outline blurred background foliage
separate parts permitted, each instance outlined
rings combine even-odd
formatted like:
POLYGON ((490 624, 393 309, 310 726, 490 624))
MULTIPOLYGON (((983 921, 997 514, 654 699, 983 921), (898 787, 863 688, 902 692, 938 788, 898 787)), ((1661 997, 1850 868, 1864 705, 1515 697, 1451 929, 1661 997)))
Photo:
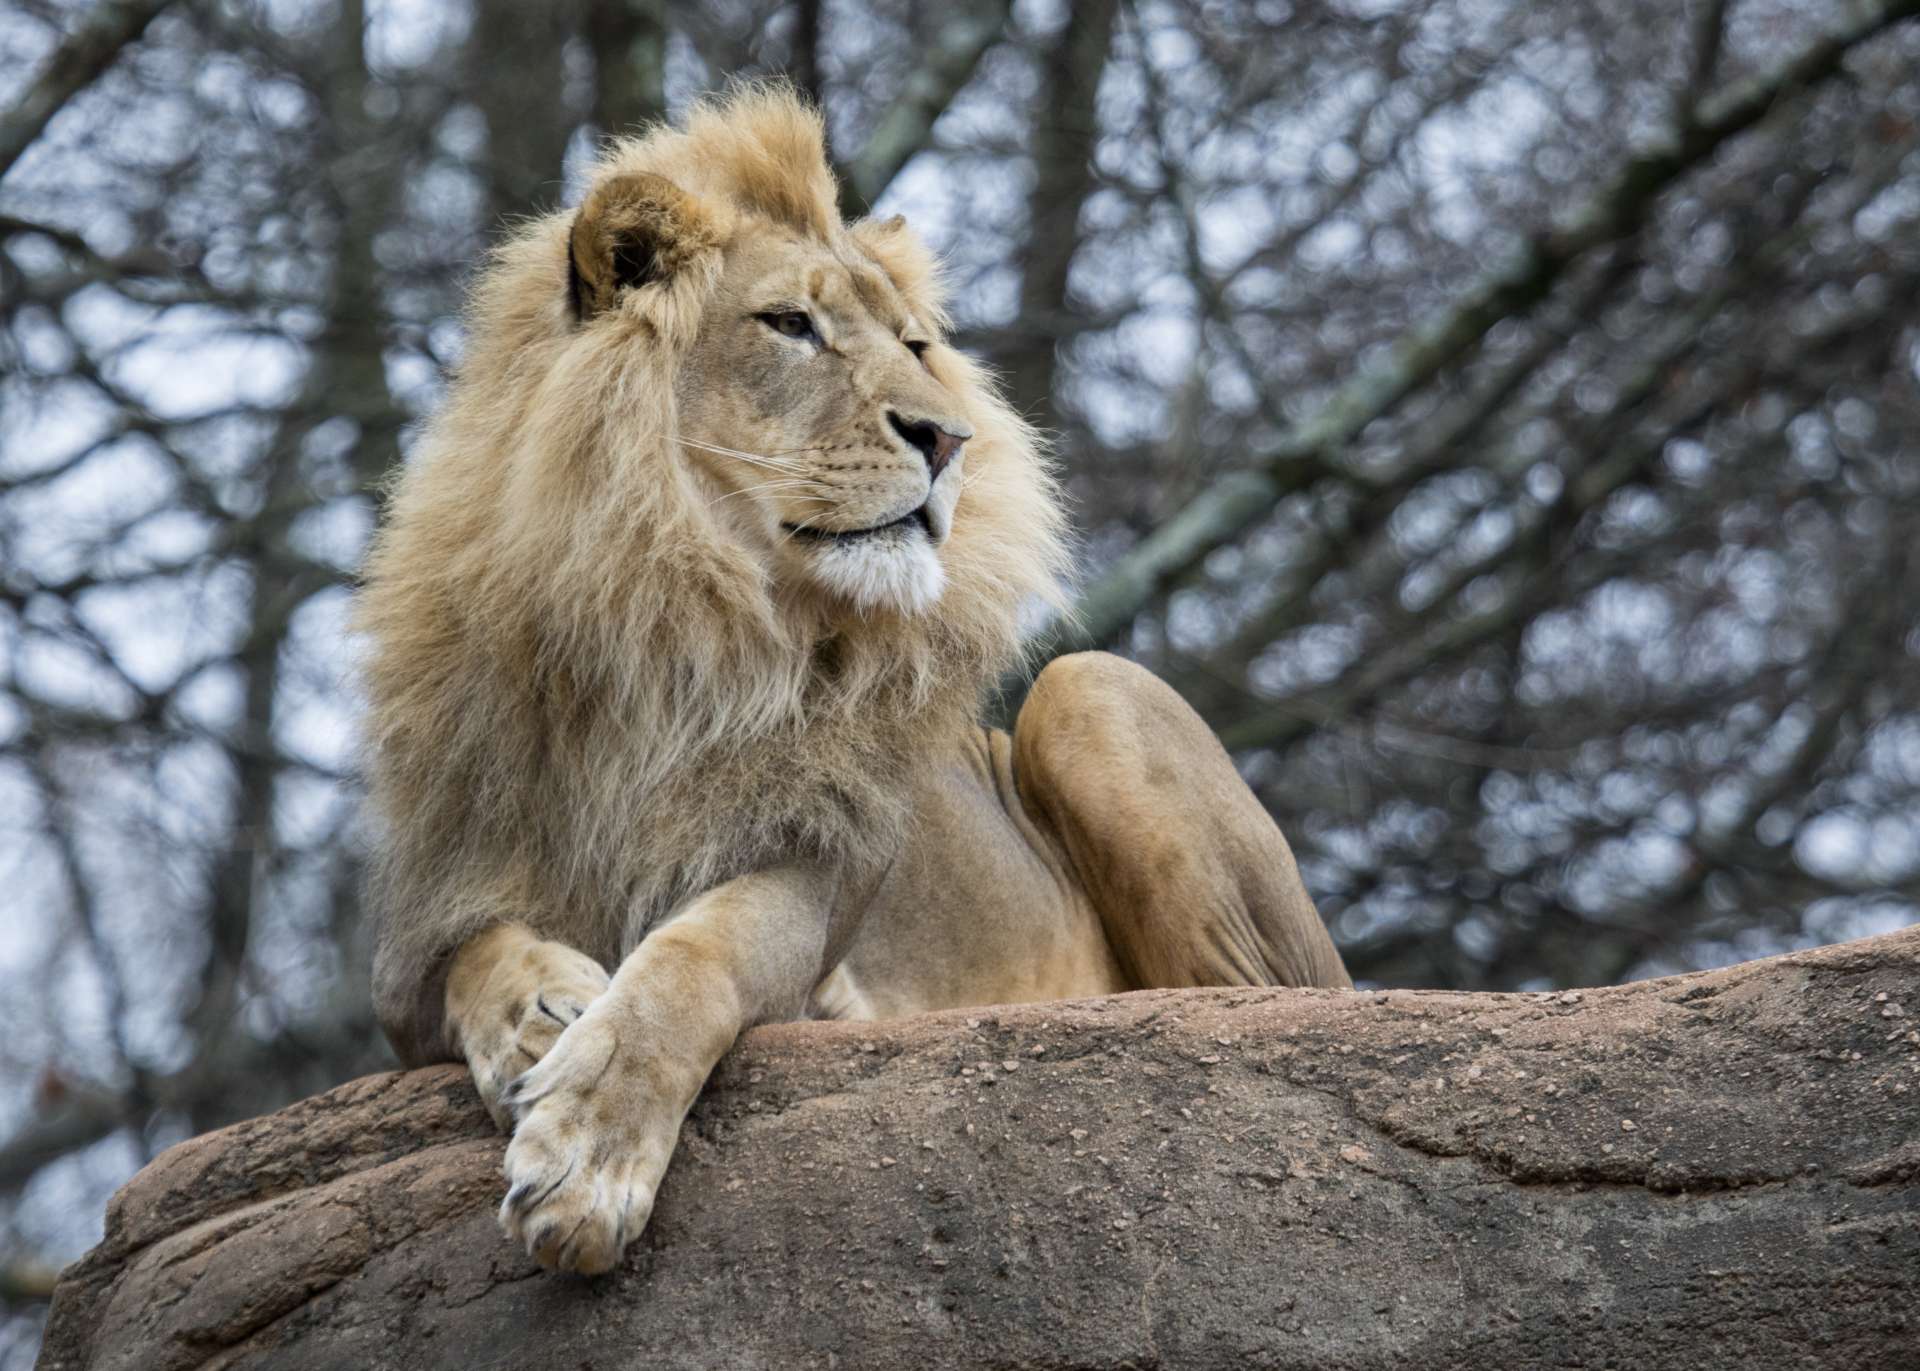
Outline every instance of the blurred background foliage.
POLYGON ((732 76, 785 74, 824 105, 850 211, 905 212, 950 261, 961 341, 999 367, 1021 407, 1054 433, 1085 536, 1086 615, 1042 650, 1098 641, 1152 665, 1205 712, 1293 842, 1314 897, 1361 982, 1479 989, 1605 983, 1891 928, 1916 914, 1920 567, 1920 5, 1761 1, 1043 0, 930 7, 899 0, 556 0, 0 0, 0 997, 0 1367, 30 1362, 51 1270, 97 1236, 106 1194, 160 1146, 389 1062, 367 1007, 347 602, 379 488, 459 357, 461 284, 507 221, 567 203, 596 139, 683 108, 732 76))

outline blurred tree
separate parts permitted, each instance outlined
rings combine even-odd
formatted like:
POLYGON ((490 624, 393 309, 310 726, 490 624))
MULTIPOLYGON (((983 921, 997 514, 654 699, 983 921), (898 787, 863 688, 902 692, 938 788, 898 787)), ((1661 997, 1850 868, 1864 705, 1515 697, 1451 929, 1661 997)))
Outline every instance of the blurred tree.
POLYGON ((107 1192, 157 1146, 379 1065, 358 904, 348 592, 378 488, 459 352, 460 282, 506 220, 561 204, 592 141, 683 107, 730 76, 788 73, 825 107, 850 213, 903 211, 948 254, 963 341, 1002 368, 1022 408, 1055 433, 1088 540, 1085 612, 1039 650, 1103 643, 1148 660, 1204 710, 1287 832, 1356 977, 1383 983, 1505 988, 1638 977, 1915 920, 1920 467, 1920 0, 1836 10, 1798 0, 1587 5, 1169 0, 928 7, 897 0, 384 4, 384 0, 0 0, 0 991, 13 1011, 0 1069, 0 1368, 31 1361, 48 1266, 91 1240, 107 1192))

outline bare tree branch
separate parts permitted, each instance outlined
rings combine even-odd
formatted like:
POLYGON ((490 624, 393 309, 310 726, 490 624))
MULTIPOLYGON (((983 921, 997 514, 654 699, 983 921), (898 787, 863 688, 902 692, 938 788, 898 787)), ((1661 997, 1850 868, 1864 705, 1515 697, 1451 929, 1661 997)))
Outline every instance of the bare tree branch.
MULTIPOLYGON (((473 7, 474 39, 470 55, 482 68, 468 84, 487 127, 489 155, 484 165, 488 222, 497 229, 560 204, 563 158, 574 120, 560 93, 565 84, 562 47, 573 26, 568 7, 524 4, 519 0, 477 0, 473 7), (490 80, 486 70, 508 52, 522 69, 519 80, 490 80)), ((340 80, 340 87, 366 80, 363 74, 340 80)), ((351 62, 343 62, 343 71, 365 72, 351 62)))
POLYGON ((822 105, 823 88, 820 67, 823 0, 796 0, 793 11, 793 36, 791 40, 788 67, 791 78, 796 87, 816 106, 822 105))
POLYGON ((29 1260, 0 1263, 0 1304, 13 1303, 39 1303, 50 1299, 58 1279, 58 1270, 51 1266, 29 1260))
POLYGON ((1682 94, 1680 117, 1684 119, 1690 116, 1695 107, 1694 102, 1709 90, 1716 75, 1725 35, 1725 21, 1729 0, 1705 0, 1695 21, 1690 75, 1687 89, 1682 94))
POLYGON ((881 116, 858 154, 842 163, 842 210, 850 219, 868 213, 906 162, 924 148, 934 124, 970 80, 981 59, 1003 33, 1010 7, 1005 0, 989 0, 981 5, 951 6, 931 48, 922 56, 899 96, 881 116))
POLYGON ((1029 661, 1029 672, 1057 654, 1110 642, 1150 600, 1269 513, 1281 499, 1334 470, 1335 458, 1364 428, 1473 348, 1496 323, 1531 309, 1549 294, 1567 268, 1587 252, 1636 230, 1659 194, 1737 135, 1759 123, 1784 96, 1831 76, 1851 49, 1894 24, 1920 13, 1920 0, 1888 0, 1859 11, 1849 24, 1783 65, 1700 103, 1693 120, 1670 145, 1633 158, 1604 190, 1561 224, 1532 238, 1506 266, 1483 279, 1454 305, 1402 337, 1383 359, 1337 390, 1315 416, 1275 442, 1258 467, 1226 474, 1195 497, 1084 592, 1074 617, 1036 647, 1029 661))
POLYGON ((155 1112, 178 1111, 192 1117, 225 1121, 287 1098, 286 1092, 323 1085, 337 1063, 358 1060, 363 1069, 377 1065, 380 1059, 365 1049, 373 1040, 370 1006, 342 1016, 322 1034, 303 1037, 288 1035, 266 1042, 249 1039, 228 1040, 222 1051, 200 1058, 182 1071, 149 1076, 143 1099, 96 1086, 67 1086, 57 1107, 0 1141, 0 1193, 16 1190, 48 1164, 127 1127, 139 1126, 155 1112))
POLYGON ((665 115, 664 73, 668 24, 666 0, 599 0, 589 6, 585 22, 586 37, 595 61, 594 121, 602 135, 626 134, 665 115))
POLYGON ((1073 17, 1040 55, 1041 87, 1036 96, 1042 112, 1031 137, 1032 186, 1027 199, 1027 240, 1021 268, 1020 318, 1024 334, 1001 360, 1015 401, 1031 421, 1048 431, 1057 428, 1054 401, 1058 351, 1078 330, 1070 296, 1070 271, 1082 245, 1081 214, 1094 185, 1092 161, 1099 134, 1096 94, 1112 48, 1119 0, 1091 0, 1075 7, 1073 17))
POLYGON ((168 6, 169 0, 104 0, 93 9, 56 52, 14 107, 0 118, 0 178, 4 176, 27 148, 39 137, 53 117, 76 94, 100 76, 126 47, 138 40, 155 17, 168 6))

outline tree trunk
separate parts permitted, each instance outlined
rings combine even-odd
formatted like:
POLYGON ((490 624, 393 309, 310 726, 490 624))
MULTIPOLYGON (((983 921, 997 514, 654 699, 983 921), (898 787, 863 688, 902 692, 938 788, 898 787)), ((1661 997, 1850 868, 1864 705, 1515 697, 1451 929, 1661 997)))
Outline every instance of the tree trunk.
POLYGON ((1034 107, 1044 112, 1034 123, 1031 144, 1033 184, 1028 200, 1028 236, 1022 257, 1022 283, 1017 317, 1024 334, 1002 359, 1012 397, 1023 414, 1045 431, 1062 428, 1056 404, 1058 350, 1073 337, 1081 322, 1070 288, 1070 270, 1081 246, 1080 216, 1095 185, 1093 158, 1100 135, 1096 97, 1111 47, 1118 0, 1081 0, 1067 24, 1039 56, 1040 87, 1034 107))
POLYGON ((501 1146, 458 1068, 377 1076, 167 1151, 116 1196, 102 1244, 62 1276, 42 1368, 706 1367, 1411 1368, 1914 1366, 1920 1346, 1920 927, 1874 939, 1661 981, 1559 994, 1209 990, 945 1014, 883 1024, 796 1023, 753 1031, 724 1062, 691 1118, 650 1227, 615 1274, 594 1282, 543 1274, 494 1227, 501 1146))

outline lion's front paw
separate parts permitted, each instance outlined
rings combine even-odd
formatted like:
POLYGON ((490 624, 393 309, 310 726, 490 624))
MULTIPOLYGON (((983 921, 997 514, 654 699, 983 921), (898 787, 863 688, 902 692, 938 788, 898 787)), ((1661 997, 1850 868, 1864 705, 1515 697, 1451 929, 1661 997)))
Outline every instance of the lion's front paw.
POLYGON ((604 968, 590 958, 555 944, 542 944, 522 961, 496 970, 487 989, 495 991, 484 1012, 469 1013, 462 1046, 477 1089, 491 1116, 503 1131, 512 1131, 512 1114, 502 1098, 509 1084, 545 1058, 563 1034, 607 988, 609 980, 604 968))
POLYGON ((593 1275, 610 1270, 626 1245, 644 1229, 693 1092, 658 1060, 649 1061, 620 1039, 611 1014, 590 1012, 569 1028, 540 1063, 506 1088, 502 1102, 517 1118, 504 1164, 509 1189, 500 1211, 501 1225, 544 1267, 593 1275))

